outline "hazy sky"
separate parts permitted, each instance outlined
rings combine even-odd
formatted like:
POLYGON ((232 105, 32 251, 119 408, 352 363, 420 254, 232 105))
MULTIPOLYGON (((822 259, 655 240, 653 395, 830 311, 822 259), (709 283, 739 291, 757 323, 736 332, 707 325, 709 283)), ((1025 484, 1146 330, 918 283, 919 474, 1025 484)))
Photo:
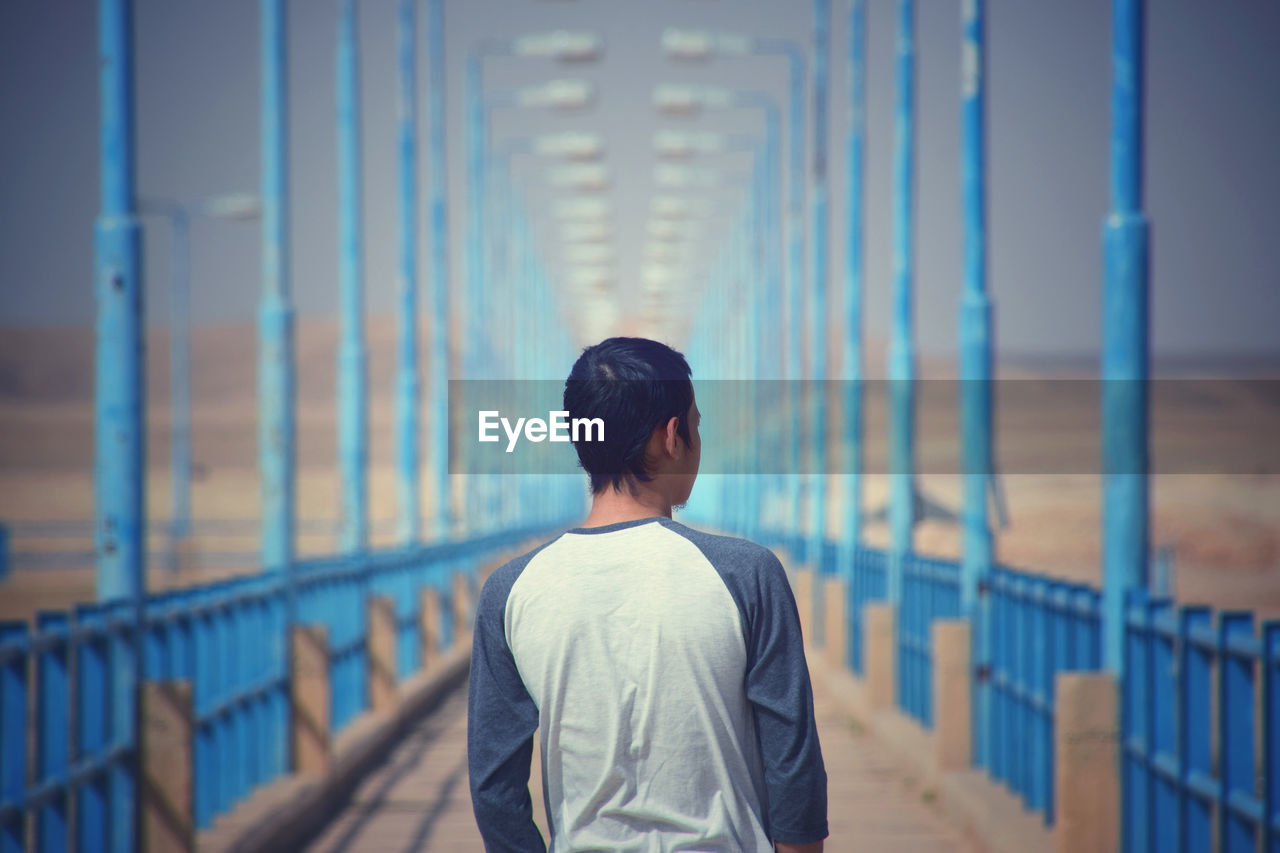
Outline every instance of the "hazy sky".
MULTIPOLYGON (((1148 3, 1147 210, 1153 222, 1153 344, 1158 353, 1275 353, 1280 347, 1280 156, 1280 5, 1271 0, 1162 0, 1148 3)), ((991 277, 1002 353, 1093 353, 1098 349, 1102 220, 1108 206, 1110 0, 988 0, 991 277)), ((600 107, 584 116, 549 118, 504 109, 495 113, 495 140, 543 129, 595 129, 607 137, 623 287, 637 286, 651 194, 651 133, 673 121, 654 116, 649 97, 656 82, 713 81, 784 94, 785 64, 779 59, 730 60, 690 67, 663 60, 657 45, 664 26, 701 26, 810 41, 808 0, 448 0, 447 18, 454 287, 462 273, 462 62, 479 37, 557 28, 587 28, 606 37, 607 59, 597 67, 559 67, 541 60, 494 59, 486 65, 486 83, 494 90, 564 75, 590 77, 600 85, 600 107)), ((0 14, 0 323, 79 324, 92 322, 92 227, 97 197, 96 4, 87 0, 3 0, 0 14)), ((258 186, 258 4, 252 0, 138 0, 136 7, 139 190, 142 196, 188 199, 258 186)), ((959 0, 918 1, 917 339, 926 352, 953 353, 961 271, 959 149, 959 0)), ((329 0, 289 2, 294 288, 302 316, 330 315, 336 307, 336 193, 334 79, 336 3, 329 0)), ((395 287, 395 0, 362 1, 367 305, 372 313, 391 312, 395 287)), ((869 0, 867 320, 869 334, 883 339, 889 324, 894 2, 869 0)), ((200 220, 193 225, 193 309, 197 322, 250 322, 254 315, 259 268, 257 225, 200 220)), ((833 273, 842 275, 847 2, 835 0, 832 52, 833 273)), ((168 234, 162 221, 146 220, 147 299, 152 323, 162 323, 166 306, 168 234)), ((759 115, 745 111, 680 124, 689 127, 757 130, 759 115)), ((539 164, 522 157, 516 165, 533 198, 547 197, 539 164)))

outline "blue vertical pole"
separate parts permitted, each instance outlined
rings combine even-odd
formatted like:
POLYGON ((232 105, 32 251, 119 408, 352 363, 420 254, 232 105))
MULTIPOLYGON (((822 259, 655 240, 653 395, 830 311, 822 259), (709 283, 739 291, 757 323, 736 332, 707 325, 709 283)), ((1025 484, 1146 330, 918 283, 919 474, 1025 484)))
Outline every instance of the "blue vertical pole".
MULTIPOLYGON (((963 0, 962 85, 962 175, 964 224, 964 283, 960 309, 961 437, 963 473, 963 549, 960 591, 962 613, 970 615, 974 639, 972 660, 982 671, 990 661, 990 638, 987 634, 989 601, 984 592, 989 582, 994 550, 987 507, 987 489, 993 467, 992 398, 992 308, 986 285, 986 204, 984 0, 963 0)), ((974 689, 975 758, 979 766, 990 767, 990 746, 986 724, 990 699, 988 683, 982 680, 974 689)))
POLYGON ((450 528, 451 520, 448 463, 447 407, 449 368, 449 240, 445 198, 447 189, 445 117, 444 101, 445 84, 443 0, 428 0, 426 25, 428 61, 428 131, 429 201, 431 238, 430 381, 432 413, 429 445, 435 504, 435 537, 444 539, 450 528))
MULTIPOLYGON (((828 88, 828 66, 830 15, 830 0, 814 0, 812 84, 814 134, 811 208, 813 234, 811 271, 810 334, 813 388, 813 446, 811 451, 814 467, 811 505, 814 517, 811 529, 810 554, 814 562, 815 590, 820 590, 819 575, 823 574, 823 553, 826 536, 826 397, 824 389, 826 376, 828 301, 828 188, 827 184, 828 88)), ((821 645, 821 631, 815 630, 815 636, 821 645)))
POLYGON ((176 207, 170 217, 172 230, 170 316, 170 381, 171 441, 170 452, 171 502, 171 536, 176 541, 189 537, 191 524, 191 494, 190 490, 191 448, 189 309, 190 280, 189 273, 189 221, 182 207, 176 207))
POLYGON ((1104 501, 1103 514, 1103 664, 1109 671, 1123 676, 1124 602, 1128 590, 1147 586, 1149 533, 1147 388, 1149 340, 1148 265, 1148 223, 1142 211, 1143 179, 1142 171, 1143 51, 1144 6, 1141 0, 1116 0, 1113 6, 1113 69, 1111 159, 1112 211, 1104 224, 1104 261, 1102 403, 1104 501))
POLYGON ((1120 676, 1123 669, 1124 603, 1127 590, 1146 586, 1149 538, 1147 389, 1149 340, 1148 267, 1148 222, 1142 211, 1143 23, 1143 0, 1115 0, 1113 7, 1113 68, 1111 158, 1111 212, 1104 223, 1103 356, 1102 360, 1103 566, 1103 663, 1107 670, 1120 676))
POLYGON ((843 513, 847 527, 841 539, 838 564, 845 583, 845 626, 846 660, 855 666, 860 620, 858 609, 863 605, 855 584, 854 566, 862 530, 863 402, 863 330, 862 313, 863 291, 865 127, 865 0, 852 0, 849 13, 848 44, 850 114, 847 139, 846 192, 847 201, 845 271, 845 305, 847 336, 843 349, 844 398, 843 419, 846 475, 842 480, 845 488, 843 513))
MULTIPOLYGON (((141 232, 136 213, 132 6, 129 0, 99 0, 100 161, 100 213, 95 225, 95 288, 98 304, 95 403, 95 548, 98 564, 96 584, 99 601, 130 600, 133 625, 127 654, 132 677, 119 686, 131 693, 142 678, 142 628, 146 590, 145 471, 145 376, 144 291, 141 266, 141 232)), ((108 848, 122 851, 133 846, 140 812, 138 798, 113 800, 114 822, 108 848)), ((129 702, 116 722, 122 741, 138 744, 140 703, 129 702)), ((119 794, 131 792, 138 775, 137 750, 134 761, 117 769, 112 788, 119 794)))
POLYGON ((285 0, 261 0, 261 176, 262 234, 261 287, 259 311, 258 440, 261 505, 261 548, 264 571, 287 571, 294 557, 295 495, 295 384, 289 238, 287 32, 285 0))
POLYGON ((399 101, 398 108, 400 262, 398 320, 399 360, 396 390, 396 445, 398 537, 402 544, 410 544, 418 540, 420 512, 419 506, 418 413, 419 391, 418 364, 417 206, 416 12, 417 0, 400 0, 398 15, 399 101))
POLYGON ((804 170, 805 148, 804 125, 804 71, 802 61, 794 54, 789 60, 788 161, 788 270, 787 274, 789 326, 787 344, 787 363, 793 389, 788 404, 792 410, 788 456, 790 461, 789 498, 791 528, 797 542, 804 542, 800 509, 802 491, 801 462, 801 431, 804 422, 802 408, 803 396, 793 392, 801 387, 797 381, 803 379, 803 338, 805 289, 803 279, 804 217, 804 170))
POLYGON ((338 164, 340 332, 338 359, 338 435, 342 504, 342 531, 340 547, 344 552, 358 552, 368 545, 367 490, 367 421, 365 383, 365 346, 363 324, 361 150, 357 8, 355 0, 339 0, 337 67, 338 164))
POLYGON ((847 572, 851 571, 853 554, 861 535, 862 460, 863 422, 862 408, 863 348, 862 302, 863 296, 863 198, 865 131, 865 0, 852 0, 849 16, 849 46, 850 116, 848 132, 846 191, 848 210, 846 225, 845 309, 848 338, 844 345, 842 370, 845 382, 844 415, 844 438, 847 470, 844 515, 847 526, 841 540, 843 547, 839 565, 847 572))
POLYGON ((484 219, 484 156, 486 149, 482 78, 482 57, 477 53, 467 57, 465 99, 467 114, 467 192, 469 217, 468 234, 467 294, 463 327, 466 331, 464 366, 468 378, 478 378, 481 345, 479 339, 481 326, 479 312, 485 288, 484 248, 485 244, 484 219))
POLYGON ((145 469, 143 289, 140 261, 141 231, 136 217, 132 32, 132 4, 126 0, 101 0, 99 8, 101 197, 99 215, 95 227, 95 286, 98 307, 97 326, 95 433, 95 542, 98 562, 97 591, 99 600, 132 598, 143 593, 145 585, 145 469))
MULTIPOLYGON (((482 57, 477 53, 468 57, 465 81, 467 168, 467 205, 468 209, 466 290, 463 301, 463 369, 465 379, 475 379, 480 377, 481 325, 479 315, 485 288, 484 249, 484 153, 486 149, 482 78, 482 57)), ((471 472, 467 477, 465 495, 469 531, 478 528, 477 500, 481 483, 481 477, 471 472)))
POLYGON ((899 29, 897 47, 898 98, 896 112, 894 176, 894 224, 893 291, 894 316, 888 362, 890 393, 890 413, 889 448, 891 553, 887 591, 887 599, 895 604, 901 600, 903 556, 911 550, 915 518, 913 473, 914 406, 914 355, 912 337, 912 221, 914 150, 914 0, 899 0, 899 29))
POLYGON ((827 237, 828 225, 827 176, 827 89, 830 0, 814 0, 812 79, 813 117, 813 165, 811 179, 811 241, 809 337, 811 366, 810 411, 812 419, 810 457, 814 466, 810 478, 810 535, 807 550, 813 573, 812 640, 817 647, 825 646, 825 612, 824 599, 826 504, 826 428, 825 379, 827 354, 828 288, 827 237))

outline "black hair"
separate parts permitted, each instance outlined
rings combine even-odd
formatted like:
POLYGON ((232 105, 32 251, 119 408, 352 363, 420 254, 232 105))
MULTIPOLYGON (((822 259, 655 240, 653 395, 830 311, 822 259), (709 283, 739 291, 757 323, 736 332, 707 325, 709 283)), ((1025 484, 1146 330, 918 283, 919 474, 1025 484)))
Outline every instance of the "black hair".
POLYGON ((582 468, 588 473, 592 492, 599 495, 608 485, 618 490, 625 481, 634 489, 634 480, 647 481, 651 479, 645 469, 645 448, 654 429, 677 417, 677 433, 687 444, 691 443, 687 415, 693 403, 691 369, 683 355, 665 344, 644 338, 612 337, 583 350, 574 365, 565 384, 563 403, 571 418, 600 418, 604 425, 603 441, 586 440, 591 434, 574 435, 574 444, 582 468))

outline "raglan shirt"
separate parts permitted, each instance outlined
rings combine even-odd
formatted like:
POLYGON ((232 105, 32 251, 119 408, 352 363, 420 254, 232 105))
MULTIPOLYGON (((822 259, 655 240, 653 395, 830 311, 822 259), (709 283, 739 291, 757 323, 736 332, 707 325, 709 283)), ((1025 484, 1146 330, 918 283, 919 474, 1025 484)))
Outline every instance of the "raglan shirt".
POLYGON ((552 850, 772 851, 772 842, 810 843, 827 837, 826 775, 820 751, 796 605, 782 567, 773 552, 746 540, 701 533, 664 517, 573 530, 501 567, 487 581, 478 600, 469 690, 468 756, 473 808, 488 851, 538 851, 546 848, 533 820, 528 784, 534 733, 540 731, 543 786, 552 850))

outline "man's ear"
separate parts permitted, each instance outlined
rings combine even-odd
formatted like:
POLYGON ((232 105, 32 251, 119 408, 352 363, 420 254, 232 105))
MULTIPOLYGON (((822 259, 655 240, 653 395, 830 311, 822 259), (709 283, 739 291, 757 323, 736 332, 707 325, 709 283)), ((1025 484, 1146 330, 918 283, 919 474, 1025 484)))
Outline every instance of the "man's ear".
POLYGON ((664 447, 667 453, 674 459, 679 459, 682 451, 682 442, 678 435, 677 431, 679 419, 675 417, 671 417, 664 427, 664 447))

